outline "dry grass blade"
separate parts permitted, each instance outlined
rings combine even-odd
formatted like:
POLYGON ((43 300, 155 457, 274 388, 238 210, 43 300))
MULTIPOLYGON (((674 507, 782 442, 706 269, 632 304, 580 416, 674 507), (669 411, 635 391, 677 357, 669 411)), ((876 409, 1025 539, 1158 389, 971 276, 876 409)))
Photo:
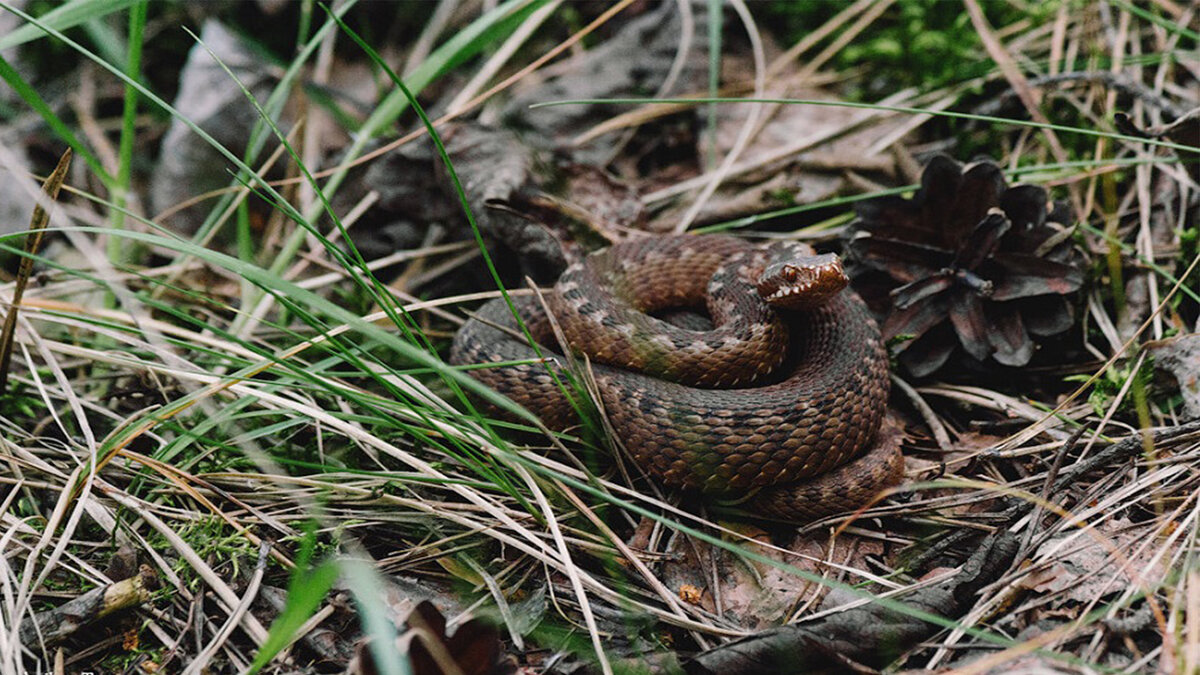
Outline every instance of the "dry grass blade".
MULTIPOLYGON (((743 151, 749 143, 756 129, 758 121, 764 110, 764 104, 756 102, 752 104, 733 145, 695 200, 675 226, 675 232, 680 233, 687 230, 702 210, 705 204, 728 174, 743 151)), ((731 0, 732 5, 743 24, 750 43, 754 62, 754 98, 760 98, 765 94, 766 80, 766 66, 764 50, 758 28, 742 0, 731 0)))
MULTIPOLYGON (((34 209, 24 249, 25 253, 21 260, 14 286, 12 299, 0 333, 0 396, 7 390, 7 381, 13 350, 18 313, 26 287, 32 274, 34 262, 33 257, 39 249, 49 220, 49 212, 39 203, 34 209)), ((72 151, 68 148, 59 159, 57 166, 43 184, 43 190, 50 201, 56 200, 69 168, 72 155, 72 151)))
POLYGON ((199 654, 195 658, 184 671, 184 675, 200 675, 208 670, 209 662, 225 643, 241 620, 249 611, 252 603, 257 596, 265 571, 271 544, 265 541, 260 543, 257 563, 252 577, 240 601, 230 613, 225 623, 220 629, 216 638, 210 641, 203 651, 199 654))
MULTIPOLYGON (((977 0, 964 0, 968 14, 990 56, 997 64, 1034 120, 1047 125, 1048 120, 1041 110, 1031 87, 1012 56, 1005 48, 988 22, 977 0)), ((1046 128, 1044 132, 1048 143, 1059 162, 1067 161, 1067 153, 1053 131, 1046 128)))
MULTIPOLYGON (((215 101, 216 84, 118 62, 162 26, 192 25, 193 15, 174 4, 74 1, 89 30, 67 29, 58 10, 5 13, 43 30, 0 74, 17 95, 0 104, 0 171, 11 171, 27 203, 9 204, 0 179, 0 237, 10 243, 0 361, 0 671, 354 672, 355 641, 397 628, 393 653, 450 673, 613 672, 675 662, 726 674, 818 670, 801 652, 832 637, 830 673, 942 669, 955 672, 1180 672, 1200 668, 1200 574, 1194 573, 1200 514, 1200 427, 1146 339, 1196 332, 1198 306, 1195 157, 1172 132, 1196 123, 1200 69, 1189 59, 1199 9, 1174 0, 1065 4, 855 0, 842 3, 564 2, 556 0, 408 3, 400 18, 372 3, 333 2, 327 14, 284 3, 258 33, 243 18, 275 2, 212 15, 267 64, 259 91, 256 63, 234 63, 205 35, 193 54, 228 65, 223 77, 242 86, 211 120, 181 104, 191 95, 215 101), (1000 295, 1032 297, 1065 276, 1043 260, 1060 245, 1080 261, 1079 287, 1019 319, 1037 344, 1027 365, 970 361, 955 330, 981 337, 973 304, 938 325, 952 342, 946 370, 915 375, 899 358, 915 339, 898 333, 886 435, 904 447, 906 481, 868 509, 801 524, 759 518, 751 494, 698 494, 656 482, 607 393, 612 371, 564 340, 556 319, 533 318, 546 351, 459 362, 456 332, 503 293, 529 303, 567 266, 603 245, 684 229, 806 241, 853 261, 856 228, 873 205, 916 200, 913 187, 960 220, 971 247, 1005 253, 961 255, 955 241, 924 248, 889 238, 890 269, 988 297, 962 259, 984 257, 1016 281, 1000 295), (580 404, 561 429, 480 385, 474 374, 553 360, 580 404), (970 178, 991 198, 1023 184, 1006 230, 923 177, 935 154, 958 162, 989 155, 996 170, 970 178), (59 636, 53 619, 140 566, 162 582, 147 601, 59 636), (220 180, 179 180, 188 191, 166 200, 147 193, 166 157, 214 170, 220 180), (81 91, 60 92, 19 61, 51 45, 81 91), (778 669, 764 660, 740 669, 721 653, 790 632, 778 669), (179 151, 163 127, 183 121, 225 158, 218 167, 179 151), (409 92, 401 103, 380 75, 403 64, 409 92), (467 666, 473 646, 498 655, 492 670, 467 666), (205 221, 190 239, 171 229, 190 213, 205 221), (977 562, 991 568, 964 589, 953 582, 977 562), (1001 537, 1013 562, 977 553, 1001 537), (1011 245, 1025 223, 1035 223, 1028 247, 1011 245), (488 640, 469 640, 471 624, 491 623, 488 640), (380 583, 339 585, 368 569, 380 583), (215 127, 243 114, 259 126, 215 127), (178 81, 168 102, 153 87, 178 81)), ((894 286, 858 292, 880 319, 894 286)), ((686 419, 699 399, 666 415, 686 419)))

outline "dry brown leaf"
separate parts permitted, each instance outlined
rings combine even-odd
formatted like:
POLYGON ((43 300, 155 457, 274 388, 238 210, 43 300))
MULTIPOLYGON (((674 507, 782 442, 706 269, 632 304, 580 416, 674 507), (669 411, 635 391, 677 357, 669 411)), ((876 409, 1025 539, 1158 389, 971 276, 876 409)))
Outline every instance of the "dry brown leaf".
MULTIPOLYGON (((414 675, 447 675, 456 671, 465 675, 510 675, 516 671, 515 662, 503 653, 497 628, 477 617, 459 625, 452 633, 448 633, 445 616, 430 601, 422 601, 415 606, 406 621, 407 631, 397 639, 396 648, 409 659, 414 675)), ((365 644, 360 646, 359 652, 349 671, 356 675, 372 675, 378 671, 369 648, 365 644)))
MULTIPOLYGON (((774 566, 749 559, 699 541, 676 537, 672 542, 661 576, 664 583, 683 597, 685 593, 699 601, 692 603, 712 612, 719 612, 725 618, 748 629, 756 629, 779 624, 789 618, 797 608, 825 593, 825 587, 774 566)), ((823 562, 829 560, 841 567, 866 569, 866 555, 881 555, 883 546, 877 541, 844 535, 834 540, 831 551, 828 539, 821 535, 797 536, 781 549, 769 545, 771 538, 767 532, 752 525, 729 525, 752 540, 736 540, 740 546, 757 554, 815 574, 827 575, 852 584, 860 580, 852 575, 848 577, 823 562)))
MULTIPOLYGON (((880 113, 869 110, 851 110, 834 106, 795 104, 779 105, 742 152, 725 182, 710 199, 698 218, 705 223, 830 199, 848 190, 847 171, 894 172, 894 157, 889 152, 870 153, 870 147, 909 121, 896 115, 880 122, 867 122, 880 113)), ((718 156, 728 152, 751 109, 746 105, 728 105, 720 109, 716 145, 718 156)), ((690 199, 683 198, 657 215, 647 228, 653 231, 668 229, 690 205, 690 199)), ((788 92, 789 98, 837 101, 834 97, 822 90, 806 88, 788 92)), ((702 184, 701 177, 692 179, 689 183, 702 184)))

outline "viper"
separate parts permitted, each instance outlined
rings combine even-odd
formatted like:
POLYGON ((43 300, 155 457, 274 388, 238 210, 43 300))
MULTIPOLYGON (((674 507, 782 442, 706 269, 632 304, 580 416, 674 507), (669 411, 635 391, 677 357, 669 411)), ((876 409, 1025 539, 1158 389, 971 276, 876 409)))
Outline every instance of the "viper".
POLYGON ((487 303, 457 331, 449 356, 453 364, 499 364, 470 370, 471 375, 525 407, 551 428, 566 429, 578 418, 561 385, 568 381, 563 354, 554 350, 556 325, 571 352, 586 358, 599 395, 597 402, 617 440, 641 469, 669 487, 697 490, 718 498, 737 498, 755 513, 790 521, 803 521, 860 507, 902 476, 903 460, 895 444, 878 442, 888 394, 888 360, 878 328, 861 299, 850 290, 839 259, 791 241, 760 245, 723 235, 672 235, 627 240, 589 255, 568 268, 542 302, 532 297, 514 299, 514 308, 540 349, 528 345, 508 304, 502 298, 487 303), (713 326, 699 329, 661 318, 665 313, 682 309, 704 310, 713 326))

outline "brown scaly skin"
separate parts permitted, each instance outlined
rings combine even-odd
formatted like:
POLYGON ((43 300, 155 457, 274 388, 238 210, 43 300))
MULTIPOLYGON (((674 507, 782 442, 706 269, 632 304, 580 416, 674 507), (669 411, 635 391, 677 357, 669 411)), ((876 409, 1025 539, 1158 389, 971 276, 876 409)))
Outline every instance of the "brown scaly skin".
POLYGON ((750 247, 747 242, 727 237, 664 237, 618 243, 568 267, 546 300, 549 311, 556 319, 569 345, 597 362, 680 383, 709 388, 734 386, 757 381, 777 368, 786 356, 789 339, 787 323, 758 297, 750 281, 764 265, 762 250, 750 247), (655 318, 648 313, 658 310, 706 305, 715 327, 703 332, 683 329, 655 318), (728 264, 735 260, 757 268, 744 275, 738 274, 739 265, 728 264), (597 293, 598 288, 610 289, 610 293, 597 293))
MULTIPOLYGON (((740 497, 759 489, 748 508, 785 520, 804 520, 859 506, 899 478, 903 462, 894 443, 870 451, 882 419, 888 392, 887 360, 879 331, 859 297, 843 289, 815 308, 779 312, 778 319, 790 335, 790 354, 768 382, 738 389, 706 389, 599 364, 593 366, 602 406, 617 437, 642 469, 668 486, 697 489, 709 494, 740 497)), ((630 318, 636 310, 700 305, 710 277, 728 286, 739 276, 755 298, 723 309, 728 333, 719 340, 698 340, 730 350, 712 349, 688 368, 722 370, 732 362, 749 358, 737 349, 746 348, 760 361, 768 360, 750 340, 733 345, 734 336, 761 333, 740 324, 764 302, 753 289, 764 284, 756 276, 775 262, 747 243, 730 237, 682 235, 622 243, 597 257, 603 264, 559 282, 557 306, 569 305, 590 322, 568 341, 576 351, 588 352, 587 339, 612 340, 607 331, 630 337, 630 318), (601 288, 583 288, 581 280, 618 287, 617 299, 607 298, 601 288), (640 301, 630 291, 652 289, 655 299, 640 301)), ((526 407, 552 428, 565 428, 576 419, 546 368, 561 368, 557 362, 471 370, 472 375, 526 407)), ((515 328, 514 320, 502 300, 487 303, 455 336, 450 361, 461 364, 536 359, 534 350, 493 326, 515 328)), ((663 371, 681 370, 669 361, 671 348, 647 360, 639 341, 627 341, 623 346, 602 348, 609 363, 652 361, 663 371)), ((534 299, 517 300, 518 310, 540 344, 554 344, 548 323, 534 299)), ((645 341, 654 321, 644 321, 631 335, 645 341)), ((801 287, 811 279, 805 272, 793 275, 801 287)), ((675 346, 682 338, 670 337, 657 340, 675 346)), ((695 334, 685 331, 680 334, 694 344, 695 334)))

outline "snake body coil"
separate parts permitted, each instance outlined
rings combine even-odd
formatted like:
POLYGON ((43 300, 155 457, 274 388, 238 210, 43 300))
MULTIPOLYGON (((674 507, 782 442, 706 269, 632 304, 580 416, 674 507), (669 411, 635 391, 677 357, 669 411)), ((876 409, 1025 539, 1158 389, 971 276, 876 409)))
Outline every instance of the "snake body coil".
MULTIPOLYGON (((624 242, 589 257, 566 272, 547 301, 573 351, 589 355, 603 410, 617 438, 642 469, 669 486, 697 489, 712 495, 742 497, 756 490, 752 508, 762 514, 795 521, 858 507, 901 476, 903 461, 895 447, 873 449, 885 408, 888 386, 887 361, 878 328, 859 298, 841 284, 830 290, 819 277, 832 265, 823 259, 806 267, 775 259, 795 252, 779 245, 763 248, 732 237, 682 235, 624 242), (654 311, 706 305, 715 326, 712 331, 692 331, 672 326, 647 314, 654 311), (797 309, 776 311, 767 305, 781 299, 797 309), (779 287, 764 279, 775 276, 792 284, 779 287)), ((462 364, 510 362, 503 366, 470 370, 472 375, 526 407, 552 428, 565 428, 575 421, 574 412, 547 368, 560 369, 559 363, 508 364, 537 358, 534 350, 514 337, 516 324, 504 301, 498 299, 485 305, 455 336, 450 361, 462 364)), ((516 299, 517 310, 536 341, 543 345, 555 344, 550 323, 534 298, 516 299)), ((561 356, 543 347, 544 356, 561 356)))

